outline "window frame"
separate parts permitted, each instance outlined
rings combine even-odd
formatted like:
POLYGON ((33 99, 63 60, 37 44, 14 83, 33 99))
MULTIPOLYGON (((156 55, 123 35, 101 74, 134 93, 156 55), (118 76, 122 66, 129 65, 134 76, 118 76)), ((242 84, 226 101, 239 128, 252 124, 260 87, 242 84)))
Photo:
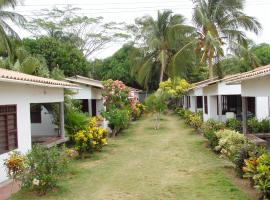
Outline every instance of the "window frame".
MULTIPOLYGON (((3 136, 7 138, 5 140, 2 144, 0 140, 1 147, 0 145, 0 155, 8 152, 18 148, 18 135, 17 116, 17 105, 15 104, 13 105, 0 105, 0 118, 4 118, 0 121, 4 122, 4 129, 1 130, 3 134, 0 133, 0 136, 3 136), (11 127, 8 127, 13 125, 15 127, 12 129, 9 128, 11 127), (14 117, 10 119, 10 116, 12 116, 14 117), (9 122, 13 122, 13 124, 11 123, 9 122)), ((2 128, 1 126, 0 129, 2 128)))

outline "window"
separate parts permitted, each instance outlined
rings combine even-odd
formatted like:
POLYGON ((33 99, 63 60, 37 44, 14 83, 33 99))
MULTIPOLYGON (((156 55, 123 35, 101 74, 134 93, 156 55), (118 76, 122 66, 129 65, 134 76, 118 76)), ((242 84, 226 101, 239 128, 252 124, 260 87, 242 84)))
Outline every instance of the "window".
MULTIPOLYGON (((241 109, 241 96, 239 95, 223 95, 221 98, 221 105, 222 111, 222 115, 225 115, 227 111, 228 112, 234 112, 236 115, 241 109)), ((218 98, 217 96, 217 107, 219 110, 219 105, 218 98)))
POLYGON ((203 100, 202 96, 198 96, 197 99, 197 108, 199 109, 203 108, 203 100))
POLYGON ((205 114, 208 114, 208 100, 207 96, 204 96, 204 108, 205 114))
POLYGON ((5 106, 0 106, 0 154, 5 153, 12 150, 16 149, 18 147, 17 140, 17 110, 16 105, 9 105, 5 106))
POLYGON ((31 111, 30 115, 31 117, 31 123, 41 123, 42 119, 41 121, 41 111, 42 109, 40 104, 31 104, 31 109, 30 107, 31 111))

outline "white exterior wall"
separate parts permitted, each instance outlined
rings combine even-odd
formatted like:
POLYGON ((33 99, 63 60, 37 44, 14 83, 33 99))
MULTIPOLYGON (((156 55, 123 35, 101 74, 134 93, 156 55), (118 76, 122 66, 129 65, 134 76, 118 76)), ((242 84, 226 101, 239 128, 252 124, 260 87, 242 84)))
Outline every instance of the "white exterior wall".
POLYGON ((91 91, 92 95, 91 99, 102 99, 102 90, 98 88, 92 87, 91 86, 91 91))
POLYGON ((98 100, 96 101, 97 111, 97 115, 101 115, 101 113, 104 109, 103 100, 98 100))
POLYGON ((91 87, 86 85, 81 84, 79 85, 80 89, 76 89, 72 90, 75 94, 72 94, 70 97, 73 99, 92 99, 91 87))
POLYGON ((269 118, 269 97, 256 97, 256 110, 255 108, 256 112, 256 117, 259 121, 260 120, 264 119, 269 118))
POLYGON ((246 80, 242 82, 242 96, 251 97, 256 97, 256 118, 258 118, 260 120, 267 118, 269 118, 270 113, 269 109, 269 105, 270 87, 269 89, 270 81, 270 76, 264 76, 266 77, 261 77, 254 79, 246 80))
MULTIPOLYGON (((18 146, 17 150, 23 153, 27 153, 31 148, 31 132, 30 109, 30 103, 43 103, 56 102, 60 102, 64 100, 63 89, 57 88, 51 88, 41 87, 30 85, 17 84, 13 83, 8 83, 0 82, 0 105, 12 105, 17 104, 17 126, 18 146)), ((0 183, 8 179, 5 168, 3 165, 4 161, 8 156, 8 152, 0 155, 0 183)))
POLYGON ((46 108, 42 106, 41 115, 41 123, 32 123, 31 126, 31 130, 32 136, 56 136, 58 133, 56 127, 56 126, 53 122, 53 115, 48 112, 46 108))
POLYGON ((262 77, 254 79, 247 80, 242 82, 242 96, 252 96, 263 97, 270 96, 270 87, 269 89, 270 83, 270 76, 265 76, 267 77, 262 77))
POLYGON ((196 97, 194 96, 190 96, 190 106, 189 110, 193 112, 196 112, 196 102, 197 104, 196 97))
POLYGON ((241 95, 241 84, 233 85, 226 85, 225 82, 222 82, 218 83, 218 90, 217 94, 220 95, 241 95))
POLYGON ((214 119, 217 120, 219 119, 217 113, 217 96, 207 96, 208 102, 208 114, 205 113, 204 102, 204 96, 203 99, 203 120, 206 121, 210 119, 214 119))

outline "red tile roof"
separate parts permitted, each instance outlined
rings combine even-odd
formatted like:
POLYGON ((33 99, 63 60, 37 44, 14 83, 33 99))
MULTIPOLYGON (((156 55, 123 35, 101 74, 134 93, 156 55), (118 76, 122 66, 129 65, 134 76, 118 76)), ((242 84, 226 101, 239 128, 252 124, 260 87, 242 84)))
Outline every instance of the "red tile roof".
POLYGON ((205 80, 200 82, 195 83, 194 85, 195 86, 191 88, 191 90, 194 89, 196 89, 208 86, 212 84, 214 84, 218 82, 224 81, 228 81, 226 80, 239 76, 239 74, 235 74, 233 75, 228 75, 221 79, 217 79, 219 78, 217 77, 210 79, 205 80))
POLYGON ((15 71, 4 69, 0 68, 0 81, 5 82, 10 82, 25 83, 29 84, 45 86, 49 87, 72 88, 77 87, 77 85, 62 81, 59 81, 51 79, 41 77, 30 75, 15 71))
POLYGON ((246 72, 239 74, 236 76, 226 80, 227 83, 239 83, 244 80, 251 79, 253 79, 261 76, 270 75, 270 65, 266 65, 266 66, 259 67, 251 71, 246 72))

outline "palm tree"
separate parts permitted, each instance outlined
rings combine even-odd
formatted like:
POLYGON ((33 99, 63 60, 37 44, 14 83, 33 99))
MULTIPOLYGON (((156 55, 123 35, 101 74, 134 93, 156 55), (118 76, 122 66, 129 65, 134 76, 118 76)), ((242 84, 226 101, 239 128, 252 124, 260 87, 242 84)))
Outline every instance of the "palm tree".
POLYGON ((143 58, 137 62, 138 66, 133 72, 138 78, 138 82, 145 85, 152 76, 158 69, 159 73, 159 82, 163 81, 165 73, 167 72, 170 61, 172 57, 177 51, 181 42, 189 36, 193 30, 190 26, 184 25, 184 17, 181 15, 173 15, 172 11, 168 10, 162 11, 164 12, 158 11, 157 21, 151 17, 147 16, 137 20, 137 23, 140 24, 140 33, 144 42, 143 54, 143 58))
POLYGON ((201 60, 207 62, 209 67, 209 75, 211 79, 214 75, 214 65, 218 62, 220 58, 224 56, 224 47, 229 46, 236 41, 239 43, 244 43, 247 41, 247 37, 244 31, 250 31, 258 34, 261 28, 261 24, 253 17, 246 15, 243 11, 243 7, 245 0, 192 0, 195 5, 193 16, 193 21, 196 27, 198 33, 197 44, 197 51, 202 54, 201 60))
POLYGON ((16 39, 19 39, 19 36, 14 30, 6 21, 9 20, 16 25, 18 25, 20 26, 24 24, 26 20, 25 19, 23 16, 17 13, 9 11, 7 11, 4 9, 11 7, 14 9, 17 4, 18 6, 19 2, 18 0, 0 0, 0 42, 3 43, 9 57, 12 62, 14 62, 13 57, 14 59, 14 50, 11 43, 10 36, 16 39))

